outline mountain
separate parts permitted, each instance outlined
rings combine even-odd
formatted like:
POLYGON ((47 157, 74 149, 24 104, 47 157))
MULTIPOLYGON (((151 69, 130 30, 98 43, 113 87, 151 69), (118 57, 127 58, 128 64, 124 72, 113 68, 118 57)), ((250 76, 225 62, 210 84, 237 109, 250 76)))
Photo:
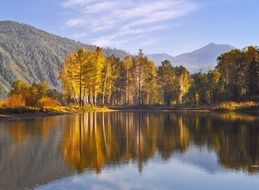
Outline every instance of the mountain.
POLYGON ((150 60, 154 61, 157 65, 161 65, 161 62, 165 60, 170 60, 170 61, 174 59, 174 57, 168 54, 164 53, 158 53, 156 54, 148 54, 147 56, 150 60))
MULTIPOLYGON (((48 81, 52 88, 60 89, 61 85, 58 79, 59 72, 66 56, 71 52, 77 50, 82 47, 84 47, 89 50, 93 50, 97 46, 88 45, 55 35, 49 33, 28 25, 10 21, 0 21, 0 97, 5 97, 9 91, 13 82, 18 79, 26 81, 30 83, 44 80, 48 81)), ((216 60, 219 55, 234 48, 228 45, 220 45, 212 43, 204 47, 189 53, 185 53, 174 57, 167 54, 149 54, 148 57, 159 65, 163 61, 167 59, 176 65, 182 65, 188 68, 191 72, 206 71, 216 65, 216 60)), ((124 51, 115 49, 103 48, 106 55, 112 55, 122 58, 129 54, 124 51)))
POLYGON ((209 44, 197 50, 187 53, 181 54, 177 56, 174 57, 170 55, 166 54, 151 54, 147 55, 149 59, 153 60, 158 65, 160 65, 163 60, 167 59, 176 65, 182 65, 186 67, 192 73, 200 71, 207 71, 215 67, 217 62, 217 57, 221 55, 221 54, 231 50, 235 48, 229 45, 224 45, 212 43, 209 44))
MULTIPOLYGON (((60 89, 60 83, 58 80, 58 76, 63 62, 66 56, 71 52, 77 50, 82 47, 84 47, 89 50, 93 50, 97 46, 88 45, 55 35, 49 33, 25 24, 23 24, 11 21, 0 21, 0 97, 6 96, 10 89, 13 82, 18 79, 24 80, 30 83, 44 80, 48 81, 52 88, 60 89)), ((105 48, 104 51, 108 56, 113 54, 121 58, 125 57, 127 53, 123 51, 114 49, 105 48)))

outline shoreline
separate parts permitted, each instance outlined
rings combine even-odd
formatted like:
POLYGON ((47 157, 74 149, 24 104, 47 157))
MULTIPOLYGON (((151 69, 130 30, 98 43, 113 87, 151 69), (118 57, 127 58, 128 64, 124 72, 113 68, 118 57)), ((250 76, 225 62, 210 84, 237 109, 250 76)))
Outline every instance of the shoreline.
POLYGON ((35 112, 33 113, 29 112, 25 112, 23 113, 1 113, 0 116, 0 121, 9 121, 16 120, 33 119, 38 119, 46 117, 55 116, 59 116, 69 114, 73 114, 73 112, 35 112))
POLYGON ((229 113, 231 112, 249 114, 254 114, 259 117, 259 106, 246 106, 228 107, 224 107, 212 105, 208 106, 171 106, 149 105, 133 105, 127 106, 110 106, 106 107, 90 106, 80 108, 76 106, 74 107, 63 106, 51 108, 48 108, 44 110, 29 108, 22 108, 14 109, 10 108, 0 109, 0 121, 14 120, 29 119, 35 119, 47 117, 52 116, 56 116, 63 115, 80 113, 87 112, 192 112, 207 113, 211 112, 218 113, 229 113))
POLYGON ((215 111, 207 109, 207 110, 201 109, 203 110, 193 109, 185 109, 165 110, 160 110, 140 109, 124 109, 122 110, 110 110, 100 111, 102 110, 94 111, 81 111, 61 112, 37 112, 31 113, 27 112, 21 113, 1 113, 0 116, 0 122, 3 121, 10 121, 32 119, 39 119, 47 117, 58 116, 66 115, 71 114, 77 114, 85 112, 140 112, 159 113, 180 112, 184 112, 203 113, 217 113, 221 114, 230 113, 249 114, 256 114, 256 117, 259 117, 259 112, 257 111, 235 111, 231 110, 225 111, 215 111))

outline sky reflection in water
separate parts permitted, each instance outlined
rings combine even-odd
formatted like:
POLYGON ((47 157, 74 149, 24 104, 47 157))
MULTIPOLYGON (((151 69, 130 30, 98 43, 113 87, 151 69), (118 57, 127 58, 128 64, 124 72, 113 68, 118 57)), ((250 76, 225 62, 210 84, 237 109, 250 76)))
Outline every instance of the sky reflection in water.
POLYGON ((116 112, 112 113, 87 113, 83 115, 71 115, 47 118, 36 120, 1 122, 0 127, 1 136, 0 141, 0 172, 6 174, 0 178, 0 189, 18 189, 35 188, 40 190, 101 189, 199 189, 257 189, 259 185, 259 168, 255 166, 259 164, 259 138, 258 117, 247 115, 225 114, 191 113, 137 113, 116 112))

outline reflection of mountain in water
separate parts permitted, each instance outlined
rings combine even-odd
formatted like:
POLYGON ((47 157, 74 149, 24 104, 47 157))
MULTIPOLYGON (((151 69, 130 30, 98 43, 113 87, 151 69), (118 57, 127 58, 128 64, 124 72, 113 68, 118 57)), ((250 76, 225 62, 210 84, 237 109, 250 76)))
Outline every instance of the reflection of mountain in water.
POLYGON ((228 115, 185 113, 138 113, 114 112, 112 113, 90 113, 47 118, 40 120, 34 120, 0 123, 0 172, 6 174, 0 178, 0 189, 19 189, 30 188, 40 184, 44 184, 56 179, 71 175, 75 172, 95 171, 100 174, 104 167, 113 167, 131 162, 136 163, 140 172, 150 159, 156 159, 159 154, 163 160, 176 159, 193 166, 201 168, 212 174, 223 170, 222 167, 246 172, 250 174, 258 173, 258 168, 250 166, 259 164, 259 130, 257 126, 258 119, 252 116, 247 117, 235 115, 228 115))

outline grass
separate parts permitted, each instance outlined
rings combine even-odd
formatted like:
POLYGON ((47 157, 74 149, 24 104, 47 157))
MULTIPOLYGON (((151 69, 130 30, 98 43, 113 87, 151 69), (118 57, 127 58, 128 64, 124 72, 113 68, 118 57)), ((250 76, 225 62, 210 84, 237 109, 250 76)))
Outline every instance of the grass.
POLYGON ((109 111, 111 110, 106 107, 92 106, 87 106, 81 107, 74 105, 71 105, 67 106, 61 106, 49 107, 47 106, 41 109, 39 108, 29 107, 11 108, 1 107, 0 105, 0 114, 13 114, 30 113, 52 113, 50 112, 57 113, 64 113, 83 112, 92 112, 105 111, 109 111))
POLYGON ((130 111, 134 110, 139 111, 152 111, 175 110, 200 110, 223 111, 246 111, 259 112, 259 103, 254 102, 250 101, 246 102, 225 102, 214 105, 202 105, 194 106, 190 105, 186 106, 185 105, 177 106, 152 105, 136 105, 114 106, 107 107, 103 106, 86 106, 80 107, 76 105, 61 106, 47 107, 47 106, 41 109, 40 108, 28 107, 15 108, 11 108, 1 107, 2 103, 0 100, 0 114, 11 114, 34 113, 60 113, 60 114, 64 113, 87 112, 102 112, 116 110, 121 110, 130 111))
POLYGON ((235 102, 231 101, 229 102, 223 102, 213 106, 212 107, 211 109, 213 110, 220 111, 259 111, 259 103, 253 102, 254 101, 239 102, 235 102))
POLYGON ((147 105, 141 104, 143 105, 128 105, 114 106, 110 106, 107 108, 114 110, 154 110, 161 109, 164 107, 160 105, 147 105))

